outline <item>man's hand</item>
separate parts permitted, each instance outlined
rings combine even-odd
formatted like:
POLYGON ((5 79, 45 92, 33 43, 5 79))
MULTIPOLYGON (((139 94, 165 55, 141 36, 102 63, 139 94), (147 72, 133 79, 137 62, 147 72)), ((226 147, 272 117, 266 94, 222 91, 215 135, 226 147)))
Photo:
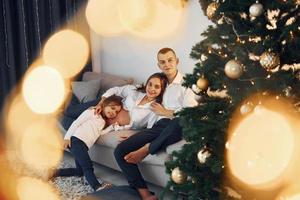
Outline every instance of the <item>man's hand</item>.
POLYGON ((174 111, 172 110, 165 109, 162 105, 156 102, 152 102, 154 103, 151 103, 151 109, 155 114, 168 117, 173 117, 174 115, 173 116, 174 111))
POLYGON ((70 139, 66 139, 65 141, 64 139, 64 149, 70 148, 71 146, 71 144, 70 139))

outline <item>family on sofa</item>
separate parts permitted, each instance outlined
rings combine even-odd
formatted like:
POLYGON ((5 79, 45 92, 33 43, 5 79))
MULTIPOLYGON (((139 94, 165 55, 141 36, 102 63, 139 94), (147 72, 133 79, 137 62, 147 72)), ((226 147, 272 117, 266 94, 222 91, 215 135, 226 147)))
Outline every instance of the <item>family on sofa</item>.
POLYGON ((64 124, 64 128, 68 129, 65 139, 65 147, 69 148, 75 159, 76 168, 72 169, 62 169, 58 171, 57 175, 84 175, 91 186, 96 190, 106 187, 101 181, 99 182, 93 172, 92 162, 87 152, 91 146, 97 139, 101 135, 113 130, 126 129, 142 129, 131 136, 125 135, 120 135, 120 142, 116 147, 114 151, 114 156, 123 173, 127 179, 130 186, 136 189, 143 200, 147 200, 158 199, 148 189, 137 164, 141 162, 148 154, 154 154, 172 144, 182 140, 181 129, 178 118, 174 117, 175 113, 186 107, 196 106, 197 102, 194 97, 194 93, 188 88, 182 87, 183 78, 182 74, 178 71, 177 66, 179 61, 173 49, 169 48, 162 48, 157 54, 158 65, 162 73, 156 73, 150 76, 147 81, 145 86, 137 87, 130 85, 112 88, 106 91, 99 102, 95 101, 86 103, 82 108, 88 108, 81 114, 83 109, 78 112, 79 117, 73 122, 71 126, 64 124), (117 101, 118 96, 123 97, 122 103, 117 101), (118 120, 113 120, 112 118, 118 118, 118 120), (115 117, 120 114, 121 117, 115 117))

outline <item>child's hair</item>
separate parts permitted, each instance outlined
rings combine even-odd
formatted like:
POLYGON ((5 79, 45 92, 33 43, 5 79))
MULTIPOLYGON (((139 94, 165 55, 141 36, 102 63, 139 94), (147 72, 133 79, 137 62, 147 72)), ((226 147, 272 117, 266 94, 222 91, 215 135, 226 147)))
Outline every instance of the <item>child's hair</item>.
POLYGON ((161 87, 161 91, 159 95, 159 96, 156 97, 156 102, 158 103, 162 103, 163 95, 168 83, 168 80, 165 74, 163 73, 156 73, 152 74, 148 79, 147 78, 146 85, 142 84, 142 86, 136 88, 136 90, 141 92, 146 93, 146 86, 148 83, 150 79, 155 78, 159 78, 160 80, 161 87))
POLYGON ((121 106, 122 108, 122 97, 115 95, 113 95, 109 97, 104 100, 102 104, 102 108, 103 108, 107 106, 121 106))

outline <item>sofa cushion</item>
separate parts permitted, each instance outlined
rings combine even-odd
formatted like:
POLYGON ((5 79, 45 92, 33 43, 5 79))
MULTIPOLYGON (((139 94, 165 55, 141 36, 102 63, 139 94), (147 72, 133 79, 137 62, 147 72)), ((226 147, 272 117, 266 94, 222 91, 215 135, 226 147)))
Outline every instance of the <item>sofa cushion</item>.
POLYGON ((98 138, 97 142, 98 144, 113 148, 114 148, 120 143, 119 140, 119 135, 121 134, 125 134, 132 135, 136 133, 138 131, 132 130, 122 130, 120 131, 113 131, 103 135, 98 138))
POLYGON ((153 165, 164 166, 165 162, 169 160, 170 159, 170 155, 168 155, 165 151, 161 151, 159 152, 154 155, 149 154, 142 162, 143 163, 149 164, 153 165))
POLYGON ((99 95, 101 95, 107 90, 113 87, 118 86, 122 86, 127 84, 131 84, 133 83, 133 79, 127 78, 123 78, 119 76, 109 74, 105 73, 88 72, 84 72, 82 80, 85 81, 99 79, 100 79, 100 84, 101 86, 99 95))
MULTIPOLYGON (((132 135, 136 133, 138 131, 136 130, 123 130, 121 131, 113 131, 99 137, 98 141, 97 139, 97 144, 99 145, 103 145, 114 149, 120 143, 119 141, 119 137, 117 137, 121 134, 125 134, 132 135)), ((169 155, 164 151, 161 151, 154 155, 149 154, 142 162, 142 163, 146 163, 154 165, 164 165, 165 161, 169 159, 169 155)))
POLYGON ((97 80, 83 81, 75 81, 71 83, 72 86, 72 90, 73 94, 77 97, 80 102, 83 103, 94 100, 96 97, 99 91, 100 87, 100 79, 95 79, 97 80))
POLYGON ((170 154, 174 151, 179 151, 183 146, 183 145, 187 143, 185 140, 181 140, 178 142, 168 146, 166 149, 167 154, 170 154))

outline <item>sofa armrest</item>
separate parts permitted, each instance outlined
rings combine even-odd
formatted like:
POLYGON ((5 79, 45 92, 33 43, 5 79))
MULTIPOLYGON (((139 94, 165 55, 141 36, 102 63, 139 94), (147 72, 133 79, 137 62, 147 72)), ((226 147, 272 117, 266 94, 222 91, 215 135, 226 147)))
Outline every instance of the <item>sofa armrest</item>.
POLYGON ((166 149, 167 154, 172 154, 173 151, 179 151, 183 146, 183 145, 187 143, 185 140, 180 140, 180 141, 171 145, 169 145, 166 149))

